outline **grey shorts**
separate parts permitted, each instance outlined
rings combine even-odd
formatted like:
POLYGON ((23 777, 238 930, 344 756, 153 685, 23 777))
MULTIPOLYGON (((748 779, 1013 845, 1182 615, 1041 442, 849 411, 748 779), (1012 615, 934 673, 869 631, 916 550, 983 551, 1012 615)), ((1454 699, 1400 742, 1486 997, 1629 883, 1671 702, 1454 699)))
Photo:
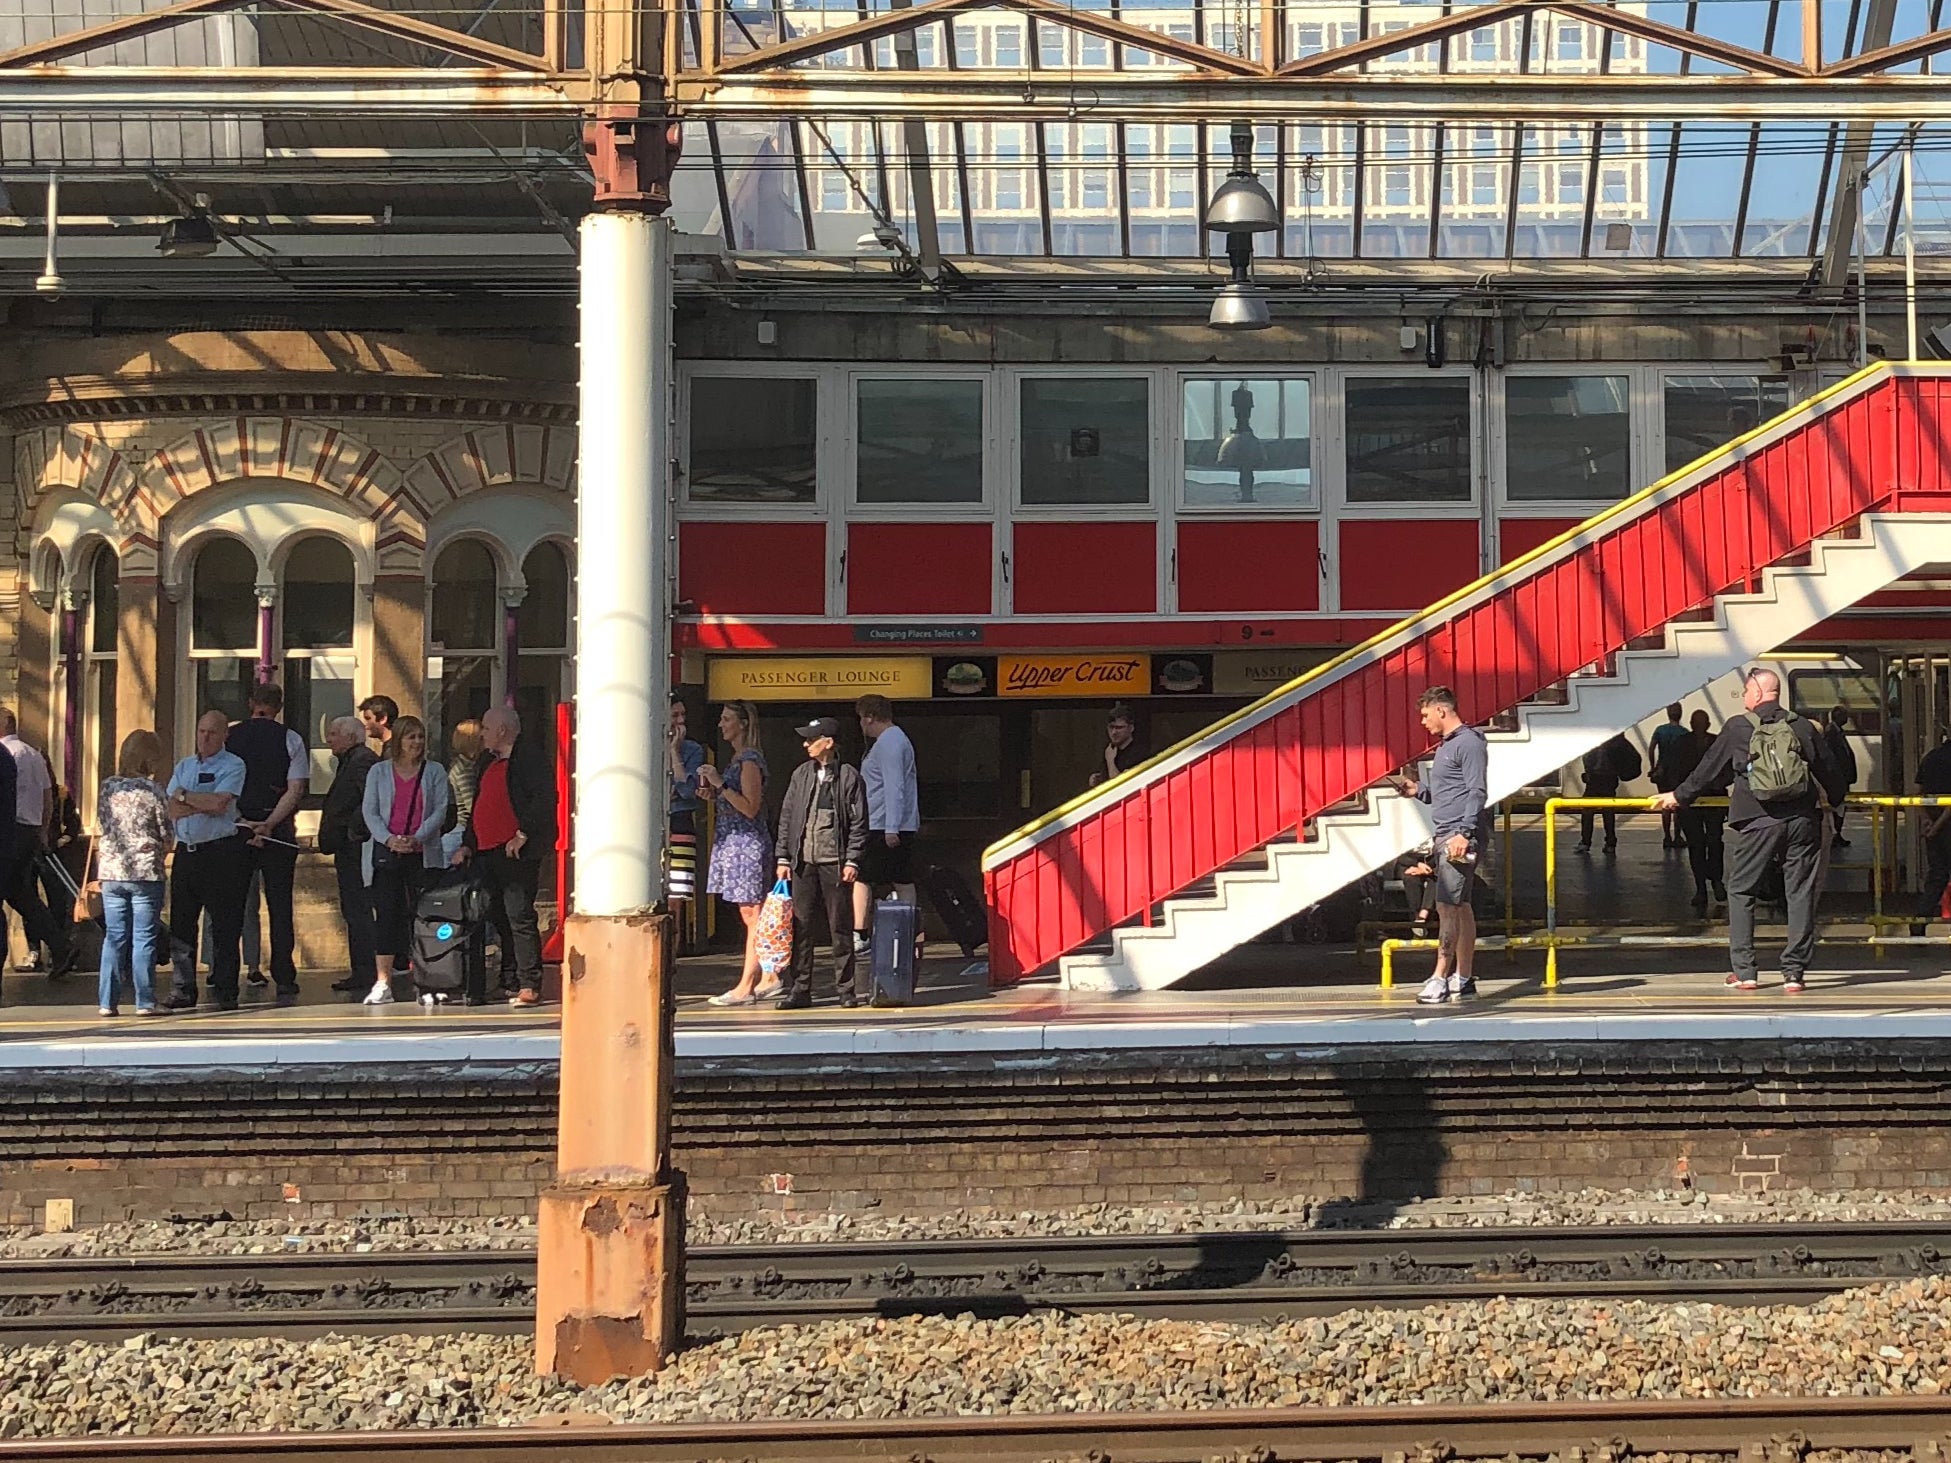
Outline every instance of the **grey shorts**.
POLYGON ((1469 847, 1469 862, 1461 864, 1454 862, 1443 852, 1442 844, 1448 840, 1438 840, 1433 863, 1435 878, 1435 899, 1437 904, 1454 907, 1467 905, 1472 902, 1474 883, 1482 863, 1487 841, 1472 836, 1469 847))

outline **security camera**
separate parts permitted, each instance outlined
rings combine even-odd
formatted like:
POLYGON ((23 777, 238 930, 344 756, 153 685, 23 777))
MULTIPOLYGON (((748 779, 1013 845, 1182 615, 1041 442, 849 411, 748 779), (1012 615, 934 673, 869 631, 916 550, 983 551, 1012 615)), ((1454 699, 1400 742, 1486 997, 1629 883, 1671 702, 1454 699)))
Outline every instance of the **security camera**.
POLYGON ((883 221, 876 224, 872 232, 875 239, 882 248, 893 250, 899 245, 902 239, 901 231, 890 222, 883 221))

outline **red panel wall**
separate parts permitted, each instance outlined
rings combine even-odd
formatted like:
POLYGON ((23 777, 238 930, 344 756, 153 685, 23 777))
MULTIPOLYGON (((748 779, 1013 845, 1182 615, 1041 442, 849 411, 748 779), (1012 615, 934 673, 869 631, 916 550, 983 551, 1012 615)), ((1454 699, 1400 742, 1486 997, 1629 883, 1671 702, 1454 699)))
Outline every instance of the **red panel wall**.
POLYGON ((1343 520, 1339 526, 1340 548, 1337 566, 1344 610, 1419 610, 1479 577, 1479 522, 1472 520, 1343 520))
POLYGON ((1249 612, 1312 611, 1319 608, 1319 523, 1313 520, 1228 521, 1186 520, 1177 525, 1177 570, 1179 607, 1185 612, 1249 612))
POLYGON ((851 523, 847 529, 847 606, 853 614, 988 615, 992 608, 992 525, 985 523, 851 523))
POLYGON ((1555 538, 1578 525, 1583 519, 1557 518, 1511 518, 1501 520, 1498 526, 1500 558, 1500 564, 1507 564, 1534 548, 1555 538))
POLYGON ((825 525, 819 523, 687 522, 679 528, 679 598, 693 602, 699 613, 746 616, 775 614, 816 615, 825 613, 825 525))
POLYGON ((1013 607, 1018 613, 1149 613, 1156 610, 1157 556, 1155 523, 1027 521, 1014 524, 1012 557, 1013 607))

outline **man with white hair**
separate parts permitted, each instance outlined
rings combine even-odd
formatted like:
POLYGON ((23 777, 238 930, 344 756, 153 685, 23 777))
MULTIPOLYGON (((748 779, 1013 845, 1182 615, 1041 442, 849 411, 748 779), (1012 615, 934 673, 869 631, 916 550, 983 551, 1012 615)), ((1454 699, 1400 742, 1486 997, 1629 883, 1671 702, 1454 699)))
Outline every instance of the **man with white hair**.
MULTIPOLYGON (((482 758, 478 766, 475 800, 454 863, 473 860, 491 894, 490 913, 500 939, 503 987, 515 986, 510 1005, 529 1008, 540 1003, 542 978, 539 928, 535 908, 541 868, 557 839, 555 791, 548 761, 540 748, 522 739, 520 715, 510 707, 494 707, 481 716, 482 758)), ((468 992, 471 999, 486 993, 468 992)))
POLYGON ((1745 991, 1758 989, 1754 936, 1756 896, 1771 868, 1782 869, 1788 928, 1781 964, 1785 995, 1801 994, 1815 943, 1815 916, 1821 867, 1822 825, 1819 796, 1826 796, 1831 807, 1841 808, 1849 782, 1815 725, 1781 706, 1781 678, 1773 671, 1755 667, 1744 677, 1743 715, 1732 716, 1698 765, 1678 787, 1651 800, 1653 809, 1664 812, 1687 807, 1704 794, 1727 783, 1730 774, 1725 880, 1729 895, 1730 987, 1745 991))
POLYGON ((368 775, 379 759, 368 746, 366 727, 359 717, 349 715, 337 718, 327 727, 326 742, 335 759, 335 775, 321 810, 317 838, 318 850, 333 856, 341 914, 345 924, 350 974, 332 984, 336 992, 362 992, 371 989, 377 978, 374 909, 363 875, 363 844, 370 836, 361 808, 368 775))

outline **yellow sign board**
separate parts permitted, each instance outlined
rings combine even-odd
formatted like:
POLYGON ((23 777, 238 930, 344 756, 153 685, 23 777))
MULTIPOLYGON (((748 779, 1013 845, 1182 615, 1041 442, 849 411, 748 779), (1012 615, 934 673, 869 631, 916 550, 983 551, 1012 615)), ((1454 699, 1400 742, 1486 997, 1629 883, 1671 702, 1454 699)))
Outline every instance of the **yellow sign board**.
POLYGON ((932 661, 926 657, 889 657, 715 657, 707 667, 706 693, 709 700, 796 701, 836 700, 851 704, 860 694, 879 693, 895 700, 928 699, 932 690, 932 661))
POLYGON ((1213 658, 1213 689, 1217 694, 1263 696, 1322 664, 1337 652, 1332 649, 1296 649, 1216 653, 1213 658))
POLYGON ((1150 694, 1151 658, 1148 654, 1104 652, 1078 655, 1003 655, 998 657, 998 694, 1005 698, 1100 697, 1104 698, 1135 697, 1150 694))

